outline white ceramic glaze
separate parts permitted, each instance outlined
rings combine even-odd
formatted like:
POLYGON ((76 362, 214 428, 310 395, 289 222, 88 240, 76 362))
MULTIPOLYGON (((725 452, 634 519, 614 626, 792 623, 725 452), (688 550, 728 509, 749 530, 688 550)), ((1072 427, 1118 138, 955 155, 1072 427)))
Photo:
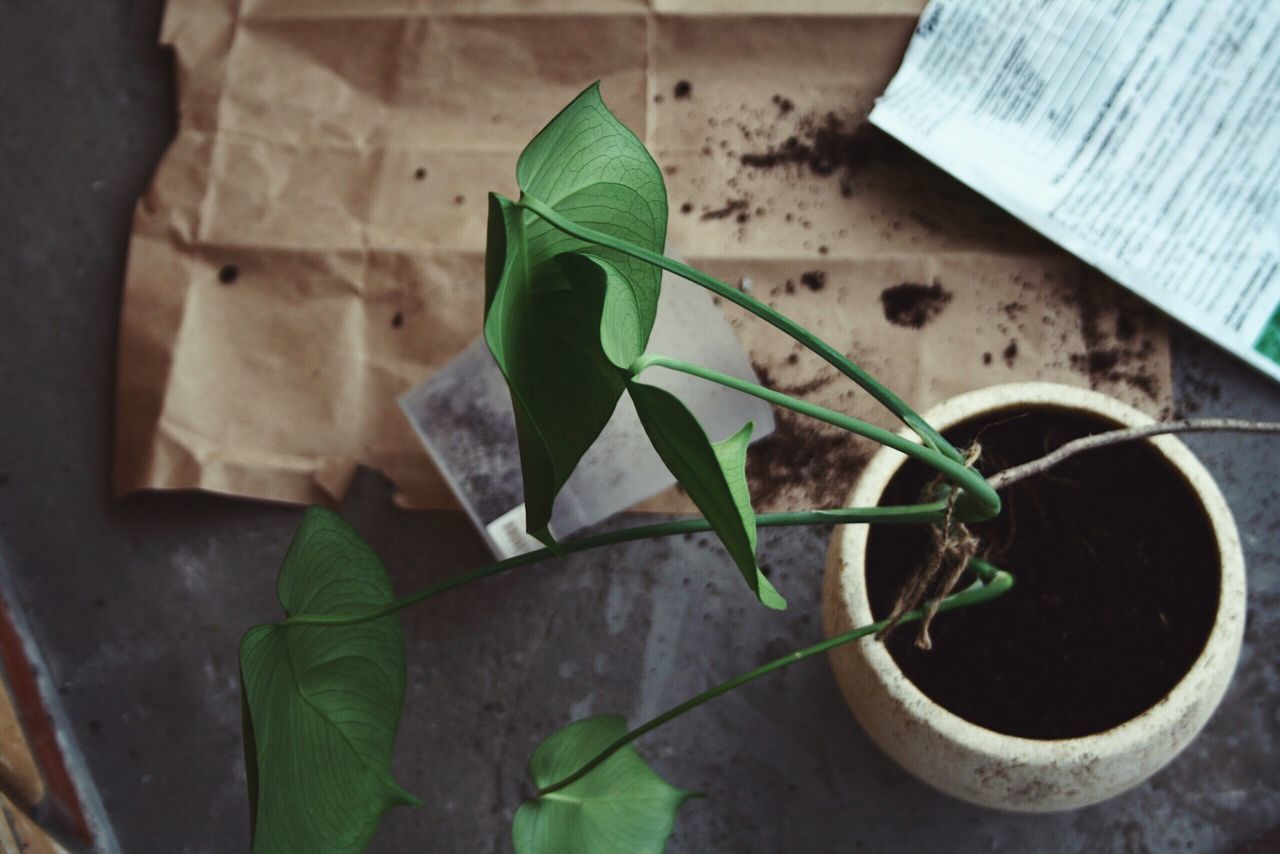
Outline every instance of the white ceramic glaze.
MULTIPOLYGON (((862 726, 882 749, 916 777, 953 796, 988 807, 1033 812, 1075 809, 1112 797, 1142 782, 1174 758, 1198 733, 1221 700, 1238 660, 1246 612, 1244 562, 1236 526, 1220 490, 1198 460, 1177 439, 1166 436, 1149 440, 1197 492, 1215 534, 1220 552, 1221 583, 1218 612, 1205 647, 1186 675, 1164 699, 1140 715, 1115 728, 1090 736, 1060 740, 1033 740, 996 733, 966 721, 933 702, 903 676, 882 644, 871 638, 840 646, 829 654, 840 688, 862 726)), ((988 388, 953 398, 930 411, 925 418, 940 431, 980 413, 1030 404, 1072 410, 1097 416, 1128 427, 1151 422, 1150 416, 1100 393, 1051 383, 1019 383, 988 388)), ((868 534, 866 525, 839 526, 832 540, 824 579, 823 606, 824 631, 829 636, 873 621, 865 591, 864 560, 868 534)), ((849 499, 849 506, 873 506, 905 458, 900 452, 884 448, 872 458, 849 499)))

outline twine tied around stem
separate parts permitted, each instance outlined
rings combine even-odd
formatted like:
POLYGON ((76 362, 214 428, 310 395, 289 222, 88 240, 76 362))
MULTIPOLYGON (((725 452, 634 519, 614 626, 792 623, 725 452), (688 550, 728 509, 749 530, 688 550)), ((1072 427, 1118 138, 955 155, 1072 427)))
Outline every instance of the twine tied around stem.
MULTIPOLYGON (((979 540, 971 534, 966 525, 955 519, 955 506, 961 490, 953 486, 949 491, 942 522, 931 526, 934 547, 929 560, 916 570, 900 593, 885 626, 877 634, 877 639, 882 640, 896 627, 905 614, 925 604, 925 610, 916 641, 917 648, 928 650, 932 647, 929 629, 943 599, 952 592, 980 547, 979 540)), ((981 456, 981 446, 975 442, 965 452, 964 465, 972 468, 981 456)), ((933 500, 946 481, 939 475, 926 489, 926 500, 933 500)))

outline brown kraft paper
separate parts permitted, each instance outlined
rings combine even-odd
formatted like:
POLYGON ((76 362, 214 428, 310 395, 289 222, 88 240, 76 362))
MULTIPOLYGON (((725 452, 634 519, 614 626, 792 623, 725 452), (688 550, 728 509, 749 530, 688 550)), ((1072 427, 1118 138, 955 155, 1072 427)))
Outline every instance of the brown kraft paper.
MULTIPOLYGON (((454 502, 394 401, 480 334, 487 191, 515 195, 514 166, 522 146, 581 89, 598 78, 609 106, 644 139, 665 172, 671 207, 669 245, 690 262, 764 300, 837 345, 919 410, 955 393, 999 382, 1042 379, 1096 387, 1158 414, 1172 397, 1165 321, 1116 286, 862 120, 900 62, 922 2, 781 2, 364 0, 170 0, 160 38, 177 52, 180 128, 135 214, 121 325, 115 470, 116 491, 194 488, 276 501, 335 503, 362 463, 386 473, 405 507, 450 507, 454 502)), ((839 505, 871 447, 780 412, 778 432, 752 448, 750 468, 758 509, 839 505)), ((894 422, 863 393, 772 327, 725 305, 763 380, 777 388, 889 427, 894 422)), ((642 505, 649 510, 689 509, 673 490, 642 505)))

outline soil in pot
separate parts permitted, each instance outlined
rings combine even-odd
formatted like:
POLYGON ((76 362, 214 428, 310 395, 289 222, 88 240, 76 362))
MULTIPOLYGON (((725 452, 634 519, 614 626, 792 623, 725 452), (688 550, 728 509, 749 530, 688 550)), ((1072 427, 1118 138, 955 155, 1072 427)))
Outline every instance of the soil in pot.
MULTIPOLYGON (((1212 528, 1190 485, 1155 450, 1143 443, 1127 443, 1084 453, 1004 491, 1004 510, 999 518, 970 527, 984 545, 981 553, 1016 577, 1014 589, 994 602, 938 616, 931 629, 932 651, 915 648, 916 625, 900 626, 885 643, 903 673, 935 702, 973 723, 998 732, 1036 739, 1072 738, 1100 732, 1129 720, 1161 700, 1187 672, 1203 648, 1216 616, 1220 559, 1212 528)), ((983 450, 979 468, 988 474, 1039 457, 1074 438, 1114 428, 1113 424, 1074 412, 1038 408, 988 413, 945 432, 957 447, 966 448, 977 438, 983 450)), ((926 560, 932 543, 928 530, 918 526, 874 526, 868 541, 868 593, 875 618, 886 617, 909 574, 926 560)), ((900 469, 887 488, 881 504, 915 503, 933 478, 930 471, 914 461, 900 469)))

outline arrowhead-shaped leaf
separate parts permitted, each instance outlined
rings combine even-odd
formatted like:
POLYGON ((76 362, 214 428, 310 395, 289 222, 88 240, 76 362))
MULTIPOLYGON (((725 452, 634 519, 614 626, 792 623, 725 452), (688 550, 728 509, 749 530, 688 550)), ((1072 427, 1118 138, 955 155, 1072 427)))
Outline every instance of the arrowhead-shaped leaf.
MULTIPOLYGON (((667 221, 667 198, 662 173, 641 140, 614 116, 601 99, 598 82, 587 88, 543 129, 522 152, 517 165, 517 179, 522 193, 540 200, 573 221, 660 253, 664 249, 667 221)), ((610 274, 600 329, 603 349, 615 366, 626 369, 644 350, 656 316, 661 270, 615 251, 579 242, 556 230, 536 216, 529 215, 529 246, 533 255, 553 255, 573 250, 605 261, 610 274)))
MULTIPOLYGON (((532 799, 521 806, 514 819, 513 832, 516 854, 660 854, 671 832, 677 811, 686 799, 697 796, 669 785, 650 768, 629 743, 571 785, 532 799)), ((530 760, 530 774, 539 789, 556 783, 579 769, 627 731, 625 721, 620 715, 599 715, 572 723, 550 736, 539 745, 530 760)))
MULTIPOLYGON (((644 351, 656 314, 661 271, 625 255, 571 238, 506 198, 491 195, 486 266, 485 338, 511 389, 520 443, 528 530, 548 545, 553 542, 547 529, 554 499, 582 456, 606 424, 623 390, 622 371, 644 351)), ((523 194, 538 199, 574 221, 656 251, 664 248, 667 215, 666 196, 661 173, 640 140, 606 109, 595 84, 580 95, 545 127, 521 154, 516 173, 523 194)))
MULTIPOLYGON (((361 851, 375 832, 380 816, 391 807, 419 803, 391 779, 390 760, 405 693, 405 643, 395 615, 349 626, 261 625, 249 631, 241 642, 240 661, 245 713, 245 739, 255 854, 361 851)), ((284 561, 278 581, 278 596, 287 614, 361 614, 391 601, 392 593, 384 567, 376 555, 345 522, 327 510, 309 508, 284 561)))
MULTIPOLYGON (((606 357, 600 343, 599 325, 605 294, 606 268, 585 256, 569 254, 552 257, 536 267, 528 266, 527 253, 518 248, 505 252, 504 266, 492 289, 484 329, 487 344, 508 382, 516 421, 529 532, 550 546, 553 542, 548 529, 554 499, 585 452, 608 422, 624 389, 623 375, 606 357)), ((490 257, 498 245, 519 246, 527 229, 520 212, 510 201, 493 194, 490 204, 490 257), (500 238, 493 233, 500 228, 505 232, 500 238)))
POLYGON ((642 424, 656 451, 714 529, 752 590, 766 607, 783 610, 787 603, 760 570, 755 558, 756 538, 756 518, 751 505, 745 472, 746 452, 752 429, 751 423, 721 443, 712 443, 697 419, 678 398, 661 388, 633 381, 627 386, 642 424))

